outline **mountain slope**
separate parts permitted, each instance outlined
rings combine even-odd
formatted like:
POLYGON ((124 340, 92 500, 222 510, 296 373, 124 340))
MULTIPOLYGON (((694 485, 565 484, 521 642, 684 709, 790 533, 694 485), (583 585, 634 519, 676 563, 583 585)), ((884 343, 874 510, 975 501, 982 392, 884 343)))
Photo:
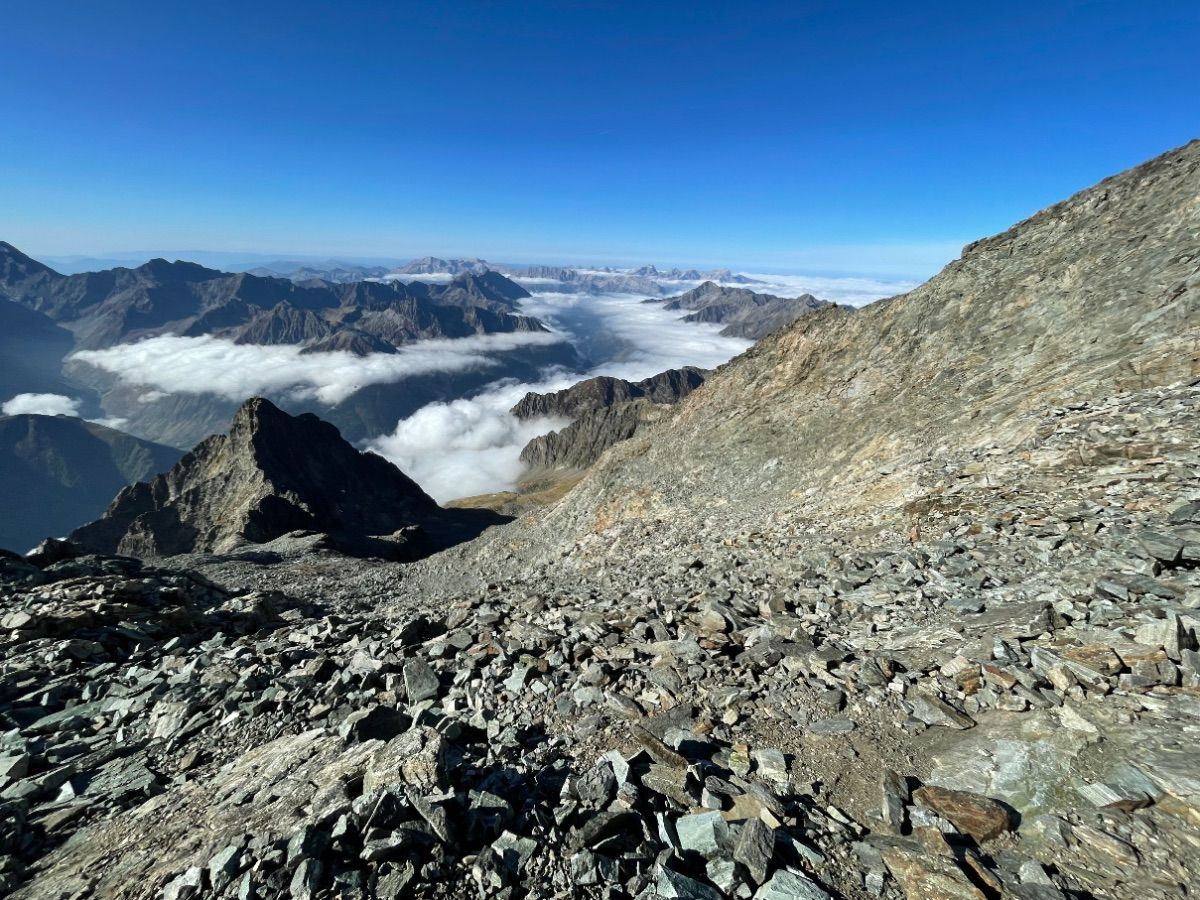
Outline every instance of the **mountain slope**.
POLYGON ((17 415, 0 417, 0 482, 5 486, 0 501, 0 547, 24 551, 47 537, 59 537, 101 514, 114 495, 125 486, 148 479, 172 466, 182 453, 78 418, 62 416, 17 415))
POLYGON ((546 518, 546 533, 579 536, 657 514, 697 518, 716 504, 732 504, 749 516, 768 508, 807 507, 806 490, 819 489, 822 514, 883 504, 896 515, 904 502, 923 494, 922 476, 936 467, 939 446, 973 449, 1015 445, 1035 434, 1038 412, 1052 405, 1196 377, 1200 360, 1200 142, 1193 142, 1062 201, 996 236, 973 243, 935 278, 905 295, 853 311, 832 307, 807 316, 756 345, 709 380, 705 391, 681 403, 674 421, 624 445, 546 518))
POLYGON ((365 543, 370 536, 389 536, 435 515, 439 508, 420 488, 389 462, 374 454, 362 453, 342 439, 336 428, 310 414, 293 418, 262 398, 253 398, 239 408, 228 434, 208 437, 169 471, 148 483, 132 485, 119 494, 101 519, 75 530, 70 539, 93 552, 120 553, 136 556, 166 556, 190 552, 217 552, 231 550, 247 542, 262 543, 296 530, 326 532, 348 546, 365 543))
POLYGON ((71 352, 73 341, 71 334, 44 315, 0 296, 0 403, 19 393, 46 393, 73 394, 74 392, 62 375, 62 367, 65 357, 71 352))

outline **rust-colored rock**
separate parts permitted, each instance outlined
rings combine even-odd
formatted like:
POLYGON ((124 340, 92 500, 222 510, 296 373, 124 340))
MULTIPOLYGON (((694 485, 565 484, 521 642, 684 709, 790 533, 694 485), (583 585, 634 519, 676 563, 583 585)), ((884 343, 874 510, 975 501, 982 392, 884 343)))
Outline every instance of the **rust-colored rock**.
POLYGON ((920 805, 930 809, 949 821, 961 832, 968 834, 979 842, 987 841, 1011 829, 1012 822, 1009 810, 998 802, 978 794, 935 786, 925 786, 914 792, 914 800, 920 805))

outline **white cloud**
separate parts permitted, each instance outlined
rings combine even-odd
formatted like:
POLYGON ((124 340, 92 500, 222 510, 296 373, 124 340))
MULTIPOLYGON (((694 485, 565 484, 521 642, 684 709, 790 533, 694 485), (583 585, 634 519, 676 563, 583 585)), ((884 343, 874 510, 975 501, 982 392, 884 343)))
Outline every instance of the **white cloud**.
POLYGON ((534 437, 565 426, 568 420, 546 418, 522 422, 511 415, 508 410, 530 390, 549 391, 568 387, 580 378, 575 374, 556 377, 537 385, 503 382, 474 397, 429 404, 398 423, 394 432, 375 439, 367 447, 393 462, 439 502, 513 488, 525 469, 519 458, 521 450, 534 437))
POLYGON ((746 276, 765 283, 744 285, 752 291, 786 297, 793 297, 808 293, 825 300, 858 307, 877 300, 906 292, 918 286, 921 282, 908 280, 883 280, 865 277, 828 277, 824 276, 768 274, 744 272, 746 276))
POLYGON ((660 303, 646 303, 641 295, 607 294, 600 295, 541 293, 520 302, 523 313, 535 316, 569 335, 584 356, 594 363, 589 375, 609 375, 638 381, 668 369, 691 365, 711 369, 749 348, 753 342, 744 339, 720 336, 721 324, 687 323, 682 320, 687 313, 665 310, 660 303))
POLYGON ((120 417, 106 417, 87 420, 98 425, 115 430, 122 430, 128 423, 128 419, 120 417))
POLYGON ((450 340, 427 340, 405 346, 396 353, 359 356, 346 352, 303 353, 299 345, 239 345, 229 340, 210 336, 188 337, 165 335, 99 350, 77 352, 71 357, 115 374, 125 382, 169 393, 214 394, 237 401, 259 394, 289 393, 297 399, 315 399, 330 406, 340 402, 366 385, 395 382, 411 375, 440 372, 447 373, 486 368, 497 364, 488 354, 510 351, 524 346, 545 345, 564 340, 562 335, 540 332, 479 335, 450 340))
POLYGON ((35 414, 51 416, 62 415, 75 417, 79 416, 81 401, 62 395, 50 393, 23 393, 15 396, 0 406, 0 412, 6 415, 35 414))

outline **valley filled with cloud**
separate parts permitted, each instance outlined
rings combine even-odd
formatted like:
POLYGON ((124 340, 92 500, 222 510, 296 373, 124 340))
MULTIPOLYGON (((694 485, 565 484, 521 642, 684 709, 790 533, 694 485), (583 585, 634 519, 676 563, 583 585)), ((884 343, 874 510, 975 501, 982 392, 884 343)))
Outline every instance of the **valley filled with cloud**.
MULTIPOLYGON (((751 340, 721 335, 721 324, 683 322, 684 313, 668 310, 638 294, 559 293, 528 285, 536 293, 520 302, 521 312, 544 322, 551 332, 519 332, 422 341, 401 347, 397 353, 306 352, 302 346, 242 344, 212 336, 163 335, 101 349, 76 352, 71 361, 96 368, 148 405, 180 396, 208 396, 235 403, 257 394, 312 405, 323 413, 354 402, 364 389, 404 392, 415 378, 471 372, 484 373, 464 395, 427 403, 396 422, 392 430, 367 437, 360 445, 391 459, 439 501, 512 489, 522 476, 521 450, 532 438, 568 424, 555 418, 520 422, 508 411, 528 392, 555 391, 597 374, 637 380, 684 365, 712 369, 752 346, 751 340), (536 378, 512 377, 512 354, 521 350, 570 343, 578 363, 570 368, 557 363, 540 368, 536 378)), ((854 307, 910 288, 912 283, 859 278, 751 274, 753 291, 793 297, 809 293, 854 307)), ((80 402, 62 395, 22 395, 5 403, 4 413, 28 411, 79 416, 80 402)), ((679 282, 680 293, 696 283, 679 282)))

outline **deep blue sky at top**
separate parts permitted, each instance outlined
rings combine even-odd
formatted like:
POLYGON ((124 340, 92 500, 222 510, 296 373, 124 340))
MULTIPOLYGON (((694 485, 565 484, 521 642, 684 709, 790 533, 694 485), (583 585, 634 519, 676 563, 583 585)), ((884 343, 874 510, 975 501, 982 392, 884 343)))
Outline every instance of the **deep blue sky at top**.
POLYGON ((1083 186, 1200 135, 1200 4, 1192 2, 752 2, 238 2, 63 2, 9 3, 0 22, 0 83, 6 103, 0 131, 0 237, 43 256, 189 248, 346 257, 475 254, 511 261, 652 261, 927 276, 964 242, 996 231, 1083 186))

